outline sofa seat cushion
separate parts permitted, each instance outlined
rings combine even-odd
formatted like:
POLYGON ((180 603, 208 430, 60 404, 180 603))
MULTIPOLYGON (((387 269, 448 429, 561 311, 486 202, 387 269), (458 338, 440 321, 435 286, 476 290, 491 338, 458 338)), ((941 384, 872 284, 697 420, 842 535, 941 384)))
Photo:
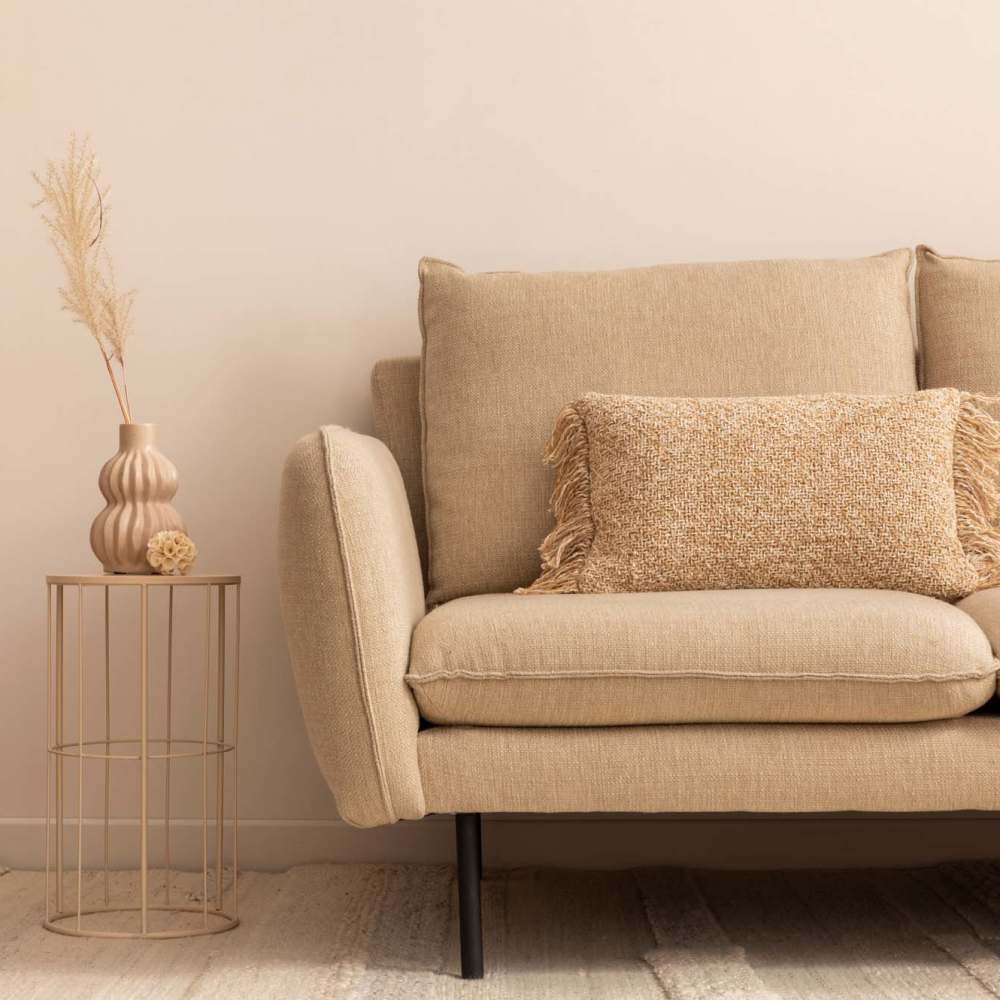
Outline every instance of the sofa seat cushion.
POLYGON ((955 718, 982 706, 995 692, 997 667, 988 638, 969 614, 950 604, 925 596, 885 590, 814 589, 703 591, 628 594, 554 595, 530 599, 515 595, 482 595, 457 599, 433 610, 414 630, 408 679, 424 718, 436 724, 499 726, 596 726, 702 722, 900 722, 955 718))

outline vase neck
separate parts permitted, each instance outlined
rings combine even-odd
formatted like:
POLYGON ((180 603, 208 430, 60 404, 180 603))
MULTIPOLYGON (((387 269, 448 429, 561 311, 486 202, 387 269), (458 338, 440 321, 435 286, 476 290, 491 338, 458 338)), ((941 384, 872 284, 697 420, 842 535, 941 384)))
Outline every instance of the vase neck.
POLYGON ((157 425, 148 423, 119 424, 119 436, 120 448, 124 449, 131 448, 149 447, 156 445, 157 431, 157 425))

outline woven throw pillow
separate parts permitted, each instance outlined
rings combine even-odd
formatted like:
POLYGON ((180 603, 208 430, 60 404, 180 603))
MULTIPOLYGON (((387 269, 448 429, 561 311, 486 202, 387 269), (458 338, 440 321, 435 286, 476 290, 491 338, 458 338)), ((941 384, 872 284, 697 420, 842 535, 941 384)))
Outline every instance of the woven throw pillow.
POLYGON ((913 252, 903 249, 880 256, 849 260, 792 260, 675 264, 615 271, 468 273, 452 264, 426 259, 420 265, 422 459, 429 557, 429 604, 467 595, 509 590, 530 583, 537 569, 537 546, 547 527, 545 504, 552 480, 538 459, 562 406, 588 391, 657 396, 765 396, 836 392, 862 394, 910 393, 918 388, 907 279, 913 252))
POLYGON ((951 600, 1000 582, 1000 424, 978 406, 978 398, 951 388, 887 397, 829 395, 757 398, 659 398, 588 394, 566 407, 558 418, 546 457, 557 473, 551 504, 557 524, 541 546, 543 573, 524 593, 620 592, 752 588, 889 588, 951 600))

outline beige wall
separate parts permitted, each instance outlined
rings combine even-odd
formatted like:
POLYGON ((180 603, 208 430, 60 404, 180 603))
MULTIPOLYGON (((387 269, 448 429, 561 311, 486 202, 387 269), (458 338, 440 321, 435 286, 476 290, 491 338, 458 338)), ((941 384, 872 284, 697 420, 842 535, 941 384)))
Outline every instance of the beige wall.
POLYGON ((7 529, 0 589, 0 861, 23 863, 43 807, 43 573, 92 568, 86 530, 99 505, 96 470, 115 448, 117 414, 92 344, 56 307, 57 268, 34 213, 29 171, 57 152, 70 129, 91 132, 114 190, 113 248, 123 281, 140 289, 130 369, 136 416, 160 423, 163 448, 181 469, 178 503, 210 569, 241 571, 245 576, 243 813, 262 828, 258 860, 280 865, 302 829, 336 854, 333 806, 309 754, 288 669, 275 594, 275 513, 280 462, 289 442, 324 421, 370 428, 367 379, 374 358, 417 350, 415 261, 426 252, 478 269, 618 266, 682 259, 861 254, 926 240, 943 251, 998 256, 1000 9, 993 1, 700 2, 557 0, 381 2, 70 2, 7 0, 0 37, 0 321, 3 325, 1 524, 7 529))

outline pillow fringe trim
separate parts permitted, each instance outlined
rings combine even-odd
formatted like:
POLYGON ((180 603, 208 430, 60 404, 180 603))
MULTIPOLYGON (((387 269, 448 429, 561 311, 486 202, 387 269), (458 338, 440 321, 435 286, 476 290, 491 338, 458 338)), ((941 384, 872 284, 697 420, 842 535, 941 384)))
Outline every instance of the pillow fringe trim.
POLYGON ((979 576, 979 590, 1000 585, 1000 423, 980 405, 987 397, 963 393, 954 435, 953 472, 958 536, 965 554, 979 576))
POLYGON ((575 404, 570 404, 560 412, 545 454, 545 462, 555 468, 555 483, 549 504, 557 524, 546 537, 539 549, 542 560, 542 574, 530 586, 516 589, 516 594, 567 594, 579 592, 579 577, 593 542, 595 530, 591 506, 591 480, 589 458, 589 443, 585 419, 575 404))

